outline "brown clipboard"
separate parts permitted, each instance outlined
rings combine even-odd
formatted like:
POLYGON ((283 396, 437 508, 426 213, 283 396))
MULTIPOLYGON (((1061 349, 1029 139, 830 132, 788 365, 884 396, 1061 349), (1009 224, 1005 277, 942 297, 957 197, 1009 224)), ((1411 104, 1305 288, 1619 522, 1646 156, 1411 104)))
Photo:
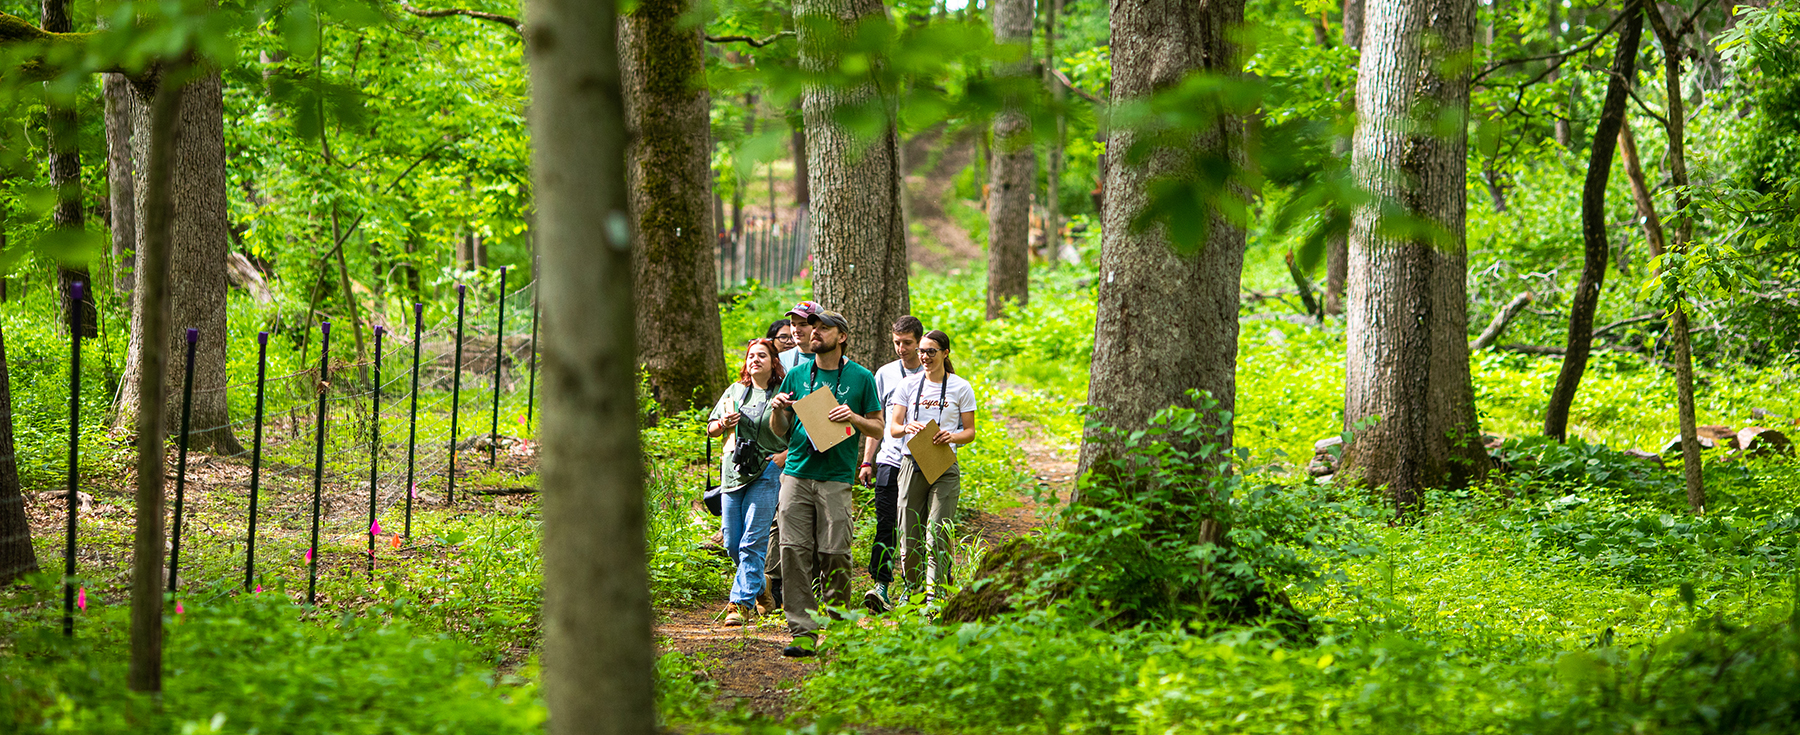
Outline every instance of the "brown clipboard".
POLYGON ((938 479, 956 460, 955 453, 950 444, 934 444, 933 439, 941 430, 935 419, 926 423, 924 428, 906 442, 912 454, 915 464, 930 483, 935 483, 938 479))
POLYGON ((830 390, 816 390, 791 405, 797 417, 805 428, 816 451, 825 452, 855 434, 855 428, 848 423, 833 422, 826 417, 838 404, 830 390))

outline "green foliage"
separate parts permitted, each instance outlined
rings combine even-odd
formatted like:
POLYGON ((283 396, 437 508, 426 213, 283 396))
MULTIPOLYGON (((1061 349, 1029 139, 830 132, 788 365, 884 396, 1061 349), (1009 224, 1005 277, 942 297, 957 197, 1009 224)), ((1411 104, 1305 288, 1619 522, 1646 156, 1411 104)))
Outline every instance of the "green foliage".
MULTIPOLYGON (((65 639, 45 613, 55 605, 21 613, 5 612, 8 654, 0 657, 0 720, 13 732, 161 733, 238 732, 448 733, 453 732, 540 732, 546 715, 535 684, 535 666, 519 674, 498 674, 478 661, 467 646, 448 638, 426 635, 404 622, 406 602, 323 619, 280 594, 234 595, 227 593, 202 602, 198 594, 165 620, 163 694, 156 700, 125 691, 128 623, 125 606, 92 605, 78 617, 76 639, 65 639)), ((39 579, 38 593, 46 600, 61 591, 48 576, 39 579)))

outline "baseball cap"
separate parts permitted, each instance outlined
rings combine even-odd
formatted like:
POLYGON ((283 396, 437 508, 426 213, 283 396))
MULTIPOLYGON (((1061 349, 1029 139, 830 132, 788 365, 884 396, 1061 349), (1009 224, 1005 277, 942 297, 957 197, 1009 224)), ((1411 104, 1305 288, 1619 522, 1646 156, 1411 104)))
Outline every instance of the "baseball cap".
POLYGON ((813 301, 807 300, 798 302, 794 307, 786 312, 786 315, 790 317, 799 317, 803 319, 809 319, 814 315, 824 310, 819 304, 813 301))
POLYGON ((850 326, 845 317, 838 312, 829 310, 821 310, 814 314, 807 316, 808 323, 816 325, 821 324, 836 328, 846 333, 850 331, 850 326))

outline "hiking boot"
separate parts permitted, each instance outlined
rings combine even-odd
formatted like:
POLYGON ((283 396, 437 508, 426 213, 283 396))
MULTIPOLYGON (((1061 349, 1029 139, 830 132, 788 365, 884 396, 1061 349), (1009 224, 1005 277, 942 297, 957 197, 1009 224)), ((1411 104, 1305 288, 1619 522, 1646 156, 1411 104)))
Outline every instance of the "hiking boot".
POLYGON ((790 658, 800 658, 816 656, 816 638, 809 635, 795 636, 789 646, 783 649, 782 656, 790 658))
POLYGON ((729 605, 722 624, 726 627, 740 627, 746 624, 754 614, 749 607, 734 603, 729 605))
POLYGON ((886 612, 891 606, 887 596, 887 583, 877 583, 874 588, 865 593, 863 600, 864 607, 872 614, 880 614, 886 612))
POLYGON ((766 584, 765 587, 756 597, 756 612, 760 615, 768 615, 780 609, 768 586, 766 584))

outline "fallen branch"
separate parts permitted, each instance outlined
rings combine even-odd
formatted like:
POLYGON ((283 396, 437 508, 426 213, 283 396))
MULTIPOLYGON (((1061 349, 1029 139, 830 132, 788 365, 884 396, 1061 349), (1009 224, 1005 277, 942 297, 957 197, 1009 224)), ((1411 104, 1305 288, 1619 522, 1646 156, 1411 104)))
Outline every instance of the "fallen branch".
POLYGON ((1652 313, 1627 318, 1612 323, 1599 328, 1593 332, 1593 336, 1597 338, 1601 335, 1619 328, 1660 318, 1661 313, 1652 313))
POLYGON ((1501 336, 1509 325, 1524 308, 1528 304, 1534 300, 1534 294, 1528 291, 1516 296, 1496 314, 1488 326, 1469 346, 1470 351, 1476 351, 1488 348, 1501 336))
POLYGON ((523 24, 519 19, 509 16, 489 12, 458 8, 440 9, 423 9, 412 6, 405 0, 399 0, 399 7, 406 12, 419 17, 428 18, 436 18, 460 16, 497 23, 506 26, 522 36, 523 32, 523 24))
POLYGON ((791 37, 795 35, 795 31, 782 31, 761 39, 743 35, 705 36, 705 40, 713 44, 734 43, 743 43, 755 48, 762 48, 786 37, 791 37))

